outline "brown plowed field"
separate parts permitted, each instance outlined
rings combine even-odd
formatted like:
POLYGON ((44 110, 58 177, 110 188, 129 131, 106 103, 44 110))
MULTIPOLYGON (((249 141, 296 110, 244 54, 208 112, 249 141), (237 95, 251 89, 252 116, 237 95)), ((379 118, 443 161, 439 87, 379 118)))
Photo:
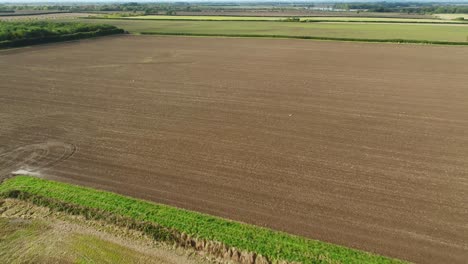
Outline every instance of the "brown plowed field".
POLYGON ((468 50, 464 47, 327 42, 305 40, 118 36, 68 43, 39 46, 0 52, 0 165, 3 175, 22 168, 54 179, 90 186, 281 230, 313 238, 422 263, 466 263, 468 252, 468 50))

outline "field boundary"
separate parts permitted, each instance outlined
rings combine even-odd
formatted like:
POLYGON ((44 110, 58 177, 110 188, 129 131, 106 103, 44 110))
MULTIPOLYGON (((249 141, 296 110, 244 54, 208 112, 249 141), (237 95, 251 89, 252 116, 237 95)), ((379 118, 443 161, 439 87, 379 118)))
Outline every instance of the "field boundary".
POLYGON ((305 19, 307 20, 302 20, 299 22, 304 23, 318 23, 316 22, 327 23, 382 23, 387 24, 391 23, 392 24, 423 24, 442 25, 468 25, 468 22, 456 22, 458 21, 452 22, 444 21, 440 22, 418 21, 391 21, 383 20, 309 20, 305 19))
POLYGON ((295 262, 304 263, 405 263, 402 261, 319 241, 304 238, 269 229, 224 219, 204 214, 123 196, 108 192, 26 176, 18 176, 5 180, 0 186, 0 197, 7 198, 13 198, 27 201, 56 210, 96 220, 104 220, 116 224, 142 231, 158 240, 175 243, 181 246, 207 252, 219 258, 242 263, 291 263, 295 262))
POLYGON ((455 21, 451 22, 449 21, 439 20, 442 22, 415 21, 403 21, 381 20, 348 20, 314 19, 310 19, 310 17, 298 17, 301 21, 291 21, 287 19, 295 17, 278 17, 278 19, 274 20, 263 19, 259 17, 259 19, 212 19, 206 18, 202 19, 180 18, 168 19, 170 18, 144 18, 122 17, 78 17, 78 19, 91 19, 114 20, 127 20, 150 21, 200 21, 223 22, 273 22, 296 23, 365 23, 402 24, 416 24, 449 25, 468 25, 468 22, 463 22, 455 21))
POLYGON ((377 39, 355 38, 329 37, 307 36, 281 35, 271 35, 249 34, 224 34, 196 33, 170 32, 141 32, 138 34, 147 35, 157 35, 180 36, 195 36, 218 37, 234 37, 257 38, 272 38, 295 39, 324 40, 335 41, 369 42, 382 43, 396 43, 419 44, 446 45, 457 45, 468 46, 468 42, 435 41, 423 40, 397 39, 377 39))

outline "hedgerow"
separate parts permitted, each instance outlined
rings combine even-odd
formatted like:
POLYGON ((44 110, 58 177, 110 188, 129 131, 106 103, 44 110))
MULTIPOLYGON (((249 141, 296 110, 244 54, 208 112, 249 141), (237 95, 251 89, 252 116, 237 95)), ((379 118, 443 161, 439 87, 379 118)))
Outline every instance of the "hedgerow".
POLYGON ((124 33, 124 30, 123 30, 111 25, 78 23, 58 23, 45 21, 29 22, 14 22, 0 21, 0 48, 22 46, 43 43, 79 39, 114 34, 124 33))

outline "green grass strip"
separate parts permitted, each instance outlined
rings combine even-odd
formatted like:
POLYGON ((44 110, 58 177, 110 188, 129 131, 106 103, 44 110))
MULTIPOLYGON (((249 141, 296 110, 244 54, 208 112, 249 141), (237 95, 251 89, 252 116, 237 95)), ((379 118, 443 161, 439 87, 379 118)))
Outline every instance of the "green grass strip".
POLYGON ((57 200, 83 207, 91 208, 130 218, 139 221, 145 221, 154 223, 166 228, 174 229, 188 234, 194 237, 221 242, 229 246, 267 256, 272 260, 279 260, 296 261, 304 263, 405 263, 401 261, 361 251, 319 241, 313 240, 243 223, 228 220, 199 213, 119 195, 114 193, 103 191, 27 176, 18 176, 4 181, 0 186, 0 196, 7 197, 13 192, 21 192, 57 200))
POLYGON ((388 43, 397 43, 420 44, 445 45, 468 45, 468 41, 466 42, 437 41, 423 40, 397 39, 378 39, 356 38, 327 37, 307 36, 281 35, 274 35, 252 34, 237 34, 199 33, 165 32, 142 32, 139 34, 148 35, 158 35, 181 36, 195 36, 218 37, 231 37, 272 38, 278 38, 301 39, 319 40, 340 41, 367 42, 388 43))
POLYGON ((87 19, 118 20, 126 20, 149 21, 201 21, 224 22, 274 22, 297 23, 365 23, 374 24, 378 23, 387 24, 420 24, 443 25, 468 25, 468 22, 458 21, 418 21, 410 20, 412 21, 396 20, 350 20, 342 19, 344 20, 322 19, 307 19, 307 17, 300 17, 300 21, 292 21, 288 20, 288 17, 278 17, 278 19, 262 19, 262 17, 255 18, 237 19, 228 19, 230 18, 223 19, 203 18, 203 16, 199 16, 199 18, 144 18, 144 16, 139 18, 137 17, 107 17, 91 16, 89 17, 78 17, 78 19, 87 19))
MULTIPOLYGON (((422 24, 443 25, 468 25, 468 22, 464 22, 440 21, 407 21, 385 20, 341 20, 319 19, 315 19, 309 20, 305 19, 298 22, 303 23, 317 23, 315 22, 322 23, 370 23, 375 24, 373 23, 394 24, 422 24)), ((282 21, 285 22, 289 22, 287 21, 282 21)))
POLYGON ((122 17, 104 17, 92 16, 90 17, 78 17, 78 19, 88 19, 95 20, 93 19, 112 20, 120 20, 153 21, 205 21, 222 22, 226 21, 227 22, 287 22, 285 21, 281 21, 280 19, 276 20, 258 19, 241 19, 243 20, 235 19, 208 19, 210 18, 202 19, 180 18, 180 19, 158 18, 144 18, 122 17))

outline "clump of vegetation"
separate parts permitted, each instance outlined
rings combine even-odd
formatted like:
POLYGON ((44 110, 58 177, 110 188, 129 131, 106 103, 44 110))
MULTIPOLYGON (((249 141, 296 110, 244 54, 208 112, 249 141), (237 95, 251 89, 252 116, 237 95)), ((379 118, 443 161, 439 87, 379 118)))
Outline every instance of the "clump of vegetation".
POLYGON ((458 21, 465 21, 465 18, 463 17, 456 17, 458 18, 454 18, 453 20, 458 21))
POLYGON ((77 23, 57 23, 44 21, 32 22, 12 22, 0 21, 0 47, 8 47, 28 45, 48 42, 70 40, 84 38, 121 33, 123 33, 123 30, 111 25, 77 23))
POLYGON ((177 15, 176 14, 176 11, 174 10, 168 10, 167 12, 166 10, 166 15, 173 16, 177 15))
POLYGON ((301 21, 299 17, 289 17, 280 21, 287 22, 299 22, 301 21))
POLYGON ((119 18, 130 17, 135 16, 135 13, 113 13, 109 14, 100 14, 96 16, 90 15, 87 17, 85 18, 100 19, 110 19, 119 18))
POLYGON ((164 230, 173 230, 203 239, 220 242, 231 247, 263 255, 272 260, 280 260, 295 261, 303 263, 403 263, 400 261, 344 247, 291 235, 284 233, 207 215, 127 197, 107 192, 25 176, 19 176, 5 181, 0 187, 0 197, 8 197, 27 200, 34 203, 54 209, 97 218, 111 221, 127 221, 129 228, 134 225, 146 228, 152 227, 151 233, 156 237, 171 240, 171 235, 164 230))

